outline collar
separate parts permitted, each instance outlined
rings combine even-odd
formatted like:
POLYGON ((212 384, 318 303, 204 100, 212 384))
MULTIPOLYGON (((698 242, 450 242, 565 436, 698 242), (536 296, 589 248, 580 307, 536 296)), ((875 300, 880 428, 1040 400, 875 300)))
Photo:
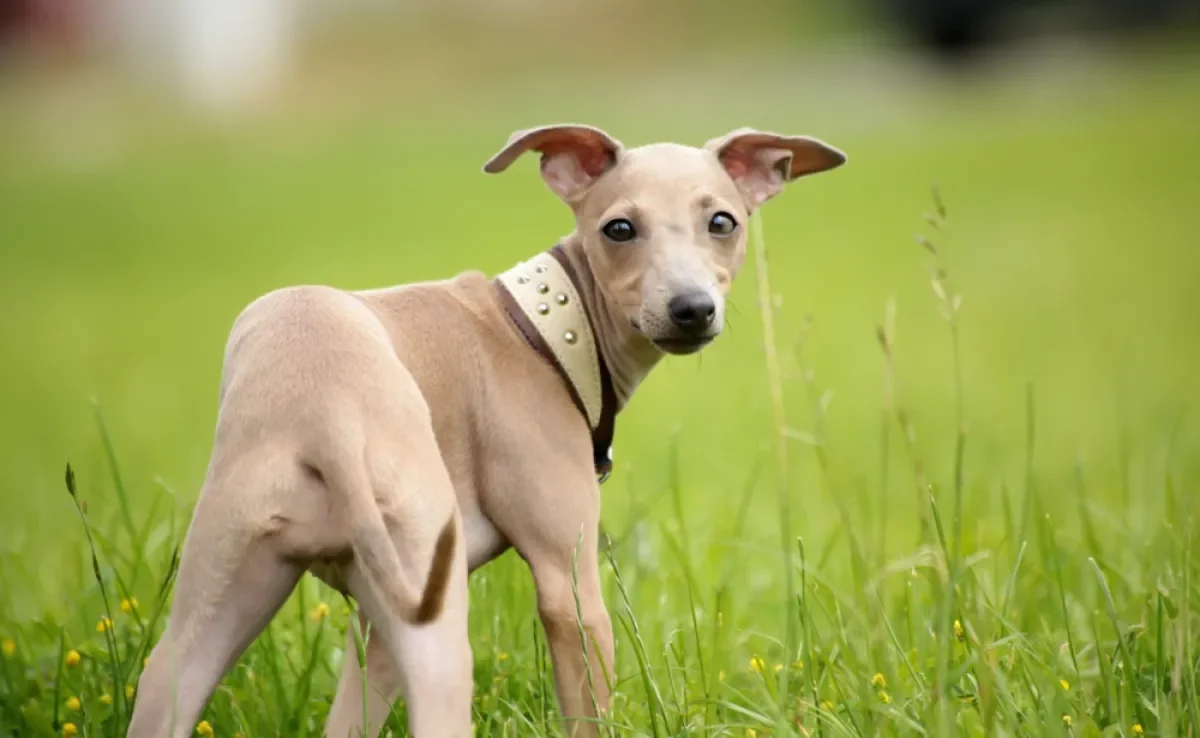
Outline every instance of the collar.
POLYGON ((533 349, 552 365, 561 375, 574 402, 587 421, 592 434, 594 467, 601 483, 607 479, 612 470, 612 447, 616 410, 616 401, 610 375, 597 342, 592 322, 580 294, 579 279, 561 244, 496 276, 494 283, 508 315, 533 349))

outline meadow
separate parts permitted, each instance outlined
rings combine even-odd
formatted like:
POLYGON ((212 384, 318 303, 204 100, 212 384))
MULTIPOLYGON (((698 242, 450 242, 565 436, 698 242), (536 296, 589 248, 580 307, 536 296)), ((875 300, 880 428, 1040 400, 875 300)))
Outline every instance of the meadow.
MULTIPOLYGON (((816 67, 788 56, 627 77, 529 79, 430 93, 428 88, 378 89, 366 104, 300 104, 242 129, 192 125, 145 104, 89 96, 66 117, 53 94, 5 82, 0 146, 0 736, 122 736, 145 652, 169 607, 172 564, 208 461, 222 351, 233 317, 256 295, 287 284, 324 283, 354 289, 502 268, 552 244, 571 224, 528 162, 494 179, 479 169, 514 129, 563 119, 595 123, 630 145, 665 138, 694 144, 741 125, 819 136, 850 154, 844 169, 794 184, 754 222, 756 251, 735 286, 726 335, 698 357, 669 359, 649 378, 617 423, 615 475, 603 486, 606 599, 617 631, 616 704, 603 729, 611 736, 1193 735, 1200 721, 1200 561, 1195 501, 1200 424, 1188 410, 1200 396, 1198 207, 1200 203, 1200 53, 1164 45, 996 65, 970 77, 946 78, 886 59, 816 67)), ((196 734, 222 736, 318 736, 334 690, 351 604, 309 578, 221 684, 196 734)), ((559 735, 551 678, 528 571, 511 551, 474 575, 470 591, 477 736, 559 735)), ((401 702, 388 729, 406 736, 401 702)))

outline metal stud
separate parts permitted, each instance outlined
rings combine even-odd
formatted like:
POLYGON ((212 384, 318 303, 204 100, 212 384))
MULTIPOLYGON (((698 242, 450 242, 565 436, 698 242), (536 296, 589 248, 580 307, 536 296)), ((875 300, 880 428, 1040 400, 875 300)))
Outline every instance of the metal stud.
POLYGON ((539 274, 545 273, 547 270, 547 265, 541 264, 535 267, 535 272, 539 274))
POLYGON ((536 310, 540 315, 544 315, 548 314, 549 310, 549 305, 545 303, 538 303, 536 310))
POLYGON ((558 293, 555 298, 556 302, 560 305, 566 305, 568 301, 568 296, 564 293, 558 293))
POLYGON ((517 277, 516 282, 519 284, 523 285, 529 282, 529 277, 522 275, 517 277))
POLYGON ((578 338, 577 334, 573 331, 569 330, 564 333, 564 339, 568 345, 573 345, 577 342, 578 338))
POLYGON ((549 285, 545 283, 538 284, 536 289, 539 294, 545 294, 549 292, 549 285))

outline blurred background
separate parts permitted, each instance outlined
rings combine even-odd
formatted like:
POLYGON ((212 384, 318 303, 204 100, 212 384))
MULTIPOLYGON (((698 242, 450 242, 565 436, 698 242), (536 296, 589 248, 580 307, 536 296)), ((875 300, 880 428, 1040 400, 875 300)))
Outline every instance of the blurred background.
MULTIPOLYGON (((836 474, 869 487, 877 481, 885 369, 874 331, 894 304, 900 393, 935 477, 944 478, 954 437, 951 344, 929 283, 930 256, 913 241, 919 231, 934 238, 962 302, 961 353, 969 422, 968 485, 980 500, 1020 476, 1028 385, 1037 393, 1039 458, 1049 506, 1079 459, 1096 471, 1098 494, 1137 495, 1136 478, 1158 475, 1165 454, 1196 449, 1197 434, 1183 420, 1200 376, 1198 207, 1200 198, 1200 3, 1196 0, 758 0, 736 4, 706 0, 567 2, 531 0, 0 0, 0 554, 11 616, 30 617, 49 601, 65 607, 83 568, 61 472, 68 459, 98 520, 117 510, 96 411, 102 414, 139 522, 164 495, 185 506, 195 499, 208 460, 224 341, 235 315, 255 296, 287 284, 322 283, 353 289, 446 277, 470 268, 494 273, 554 243, 572 227, 566 210, 545 190, 531 161, 493 178, 479 169, 515 129, 563 120, 598 124, 630 146, 662 139, 696 144, 741 125, 820 137, 849 153, 848 167, 797 183, 763 210, 787 374, 799 374, 793 343, 811 317, 804 353, 821 388, 830 392, 829 447, 836 474), (950 229, 935 234, 925 220, 936 181, 949 208, 950 229)), ((752 269, 735 286, 728 334, 700 357, 669 360, 654 373, 617 425, 617 475, 606 487, 605 524, 618 530, 667 478, 676 449, 698 532, 727 514, 770 440, 770 416, 752 269)), ((837 516, 815 483, 809 450, 797 449, 797 532, 827 538, 837 516)), ((788 384, 790 421, 802 429, 812 421, 802 386, 788 384)), ((765 492, 757 516, 770 525, 773 507, 765 492)), ((911 503, 911 487, 896 482, 896 498, 911 503)))

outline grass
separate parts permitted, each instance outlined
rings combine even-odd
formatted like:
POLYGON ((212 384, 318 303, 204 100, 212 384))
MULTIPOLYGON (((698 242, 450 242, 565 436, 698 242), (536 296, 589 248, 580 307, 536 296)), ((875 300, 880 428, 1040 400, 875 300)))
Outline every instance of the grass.
MULTIPOLYGON (((605 595, 618 639, 611 735, 1193 735, 1200 717, 1195 421, 1187 414, 1199 361, 1193 211, 1198 195, 1194 52, 1107 62, 1100 85, 1047 81, 1043 98, 993 78, 968 91, 925 82, 823 91, 781 102, 770 78, 749 85, 749 98, 767 100, 759 126, 817 134, 851 153, 845 171, 796 184, 754 224, 751 255, 733 293, 730 332, 698 361, 670 361, 655 372, 618 424, 616 474, 605 486, 605 595), (949 208, 929 195, 936 178, 949 208)), ((748 122, 683 95, 638 101, 636 114, 615 114, 593 102, 599 84, 556 100, 553 114, 501 107, 460 123, 452 101, 419 124, 392 107, 310 129, 279 123, 224 136, 186 130, 107 140, 86 166, 64 169, 54 153, 77 138, 41 129, 9 135, 0 154, 0 222, 7 224, 0 287, 0 379, 6 416, 0 427, 0 736, 121 735, 147 645, 161 629, 177 553, 208 454, 221 346, 235 312, 256 294, 284 283, 322 281, 356 288, 481 268, 492 271, 549 244, 566 222, 528 168, 492 181, 476 168, 528 116, 593 120, 631 143, 655 137, 698 139, 748 122)), ((203 718, 216 736, 319 735, 339 669, 351 604, 309 578, 222 683, 203 718)), ((511 552, 473 575, 471 589, 477 735, 555 735, 558 728, 548 659, 525 566, 511 552)), ((390 727, 403 736, 402 702, 390 727)))

